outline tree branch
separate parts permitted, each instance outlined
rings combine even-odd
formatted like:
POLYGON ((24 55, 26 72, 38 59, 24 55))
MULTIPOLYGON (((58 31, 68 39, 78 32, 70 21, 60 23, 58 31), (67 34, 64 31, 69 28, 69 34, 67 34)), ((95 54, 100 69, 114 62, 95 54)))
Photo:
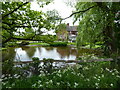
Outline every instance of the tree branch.
POLYGON ((13 13, 23 6, 29 3, 30 2, 26 2, 22 4, 9 13, 3 16, 2 19, 3 19, 9 15, 13 13))
POLYGON ((69 16, 65 18, 61 19, 63 20, 67 19, 71 17, 75 14, 77 14, 81 12, 83 13, 89 10, 94 7, 96 6, 92 6, 87 9, 82 11, 78 11, 73 13, 69 16))

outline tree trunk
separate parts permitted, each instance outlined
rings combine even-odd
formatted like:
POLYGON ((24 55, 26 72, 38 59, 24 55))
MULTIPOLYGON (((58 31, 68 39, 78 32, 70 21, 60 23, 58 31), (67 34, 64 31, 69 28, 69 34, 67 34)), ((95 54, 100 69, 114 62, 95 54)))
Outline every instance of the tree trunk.
POLYGON ((110 19, 112 18, 112 15, 109 14, 107 18, 107 23, 105 27, 104 31, 103 35, 104 33, 104 38, 106 49, 105 51, 107 51, 104 53, 109 54, 110 57, 110 54, 113 54, 117 52, 117 49, 115 41, 116 40, 115 37, 114 32, 115 34, 113 26, 114 22, 114 19, 110 19))

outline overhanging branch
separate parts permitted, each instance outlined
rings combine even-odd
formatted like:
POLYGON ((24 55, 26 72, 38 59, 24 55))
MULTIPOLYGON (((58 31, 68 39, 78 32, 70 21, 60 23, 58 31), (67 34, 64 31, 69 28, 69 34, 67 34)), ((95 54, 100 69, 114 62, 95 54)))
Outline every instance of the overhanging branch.
POLYGON ((81 13, 82 12, 83 13, 87 11, 96 6, 97 5, 93 6, 92 6, 88 8, 87 9, 82 11, 78 11, 73 13, 69 16, 65 18, 64 18, 60 20, 64 20, 67 19, 71 17, 75 14, 81 13))
POLYGON ((16 11, 23 6, 29 3, 30 2, 26 2, 22 4, 9 13, 3 16, 2 19, 3 19, 9 15, 16 11))

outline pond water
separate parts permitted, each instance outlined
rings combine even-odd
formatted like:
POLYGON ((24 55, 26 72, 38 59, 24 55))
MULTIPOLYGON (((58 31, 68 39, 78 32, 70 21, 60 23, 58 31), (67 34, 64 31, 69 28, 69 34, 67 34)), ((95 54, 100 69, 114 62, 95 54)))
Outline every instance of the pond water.
POLYGON ((32 46, 23 46, 25 47, 21 47, 13 48, 11 47, 4 51, 2 51, 2 59, 4 60, 9 59, 11 58, 15 60, 13 61, 31 61, 33 57, 37 57, 41 60, 44 58, 51 58, 57 60, 75 60, 77 57, 77 49, 73 47, 67 46, 69 47, 48 47, 32 46))

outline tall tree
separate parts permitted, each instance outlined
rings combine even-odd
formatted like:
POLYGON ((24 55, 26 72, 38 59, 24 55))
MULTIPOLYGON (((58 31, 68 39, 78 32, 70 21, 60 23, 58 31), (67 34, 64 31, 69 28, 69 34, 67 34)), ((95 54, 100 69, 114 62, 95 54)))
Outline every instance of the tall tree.
MULTIPOLYGON (((8 41, 15 40, 34 40, 34 38, 36 35, 40 35, 41 33, 41 28, 45 28, 49 30, 51 27, 51 23, 47 21, 47 17, 48 17, 46 14, 41 11, 35 11, 30 9, 30 4, 32 3, 28 2, 2 2, 2 8, 1 12, 2 18, 2 43, 4 44, 8 42, 8 41)), ((42 9, 43 5, 46 5, 50 2, 44 2, 46 3, 40 3, 42 9)))
POLYGON ((119 15, 118 15, 120 8, 120 3, 118 2, 77 2, 76 7, 76 12, 72 13, 71 16, 73 16, 74 14, 75 20, 80 20, 79 25, 79 30, 78 41, 78 45, 81 45, 81 43, 88 42, 92 44, 96 39, 97 41, 102 40, 104 43, 105 48, 104 46, 105 54, 107 51, 107 55, 109 55, 113 53, 116 53, 120 51, 118 44, 120 42, 118 35, 119 30, 118 29, 119 23, 120 25, 118 18, 119 15))
POLYGON ((64 23, 57 25, 56 30, 57 31, 55 31, 59 40, 66 41, 68 37, 67 27, 65 23, 64 23))

